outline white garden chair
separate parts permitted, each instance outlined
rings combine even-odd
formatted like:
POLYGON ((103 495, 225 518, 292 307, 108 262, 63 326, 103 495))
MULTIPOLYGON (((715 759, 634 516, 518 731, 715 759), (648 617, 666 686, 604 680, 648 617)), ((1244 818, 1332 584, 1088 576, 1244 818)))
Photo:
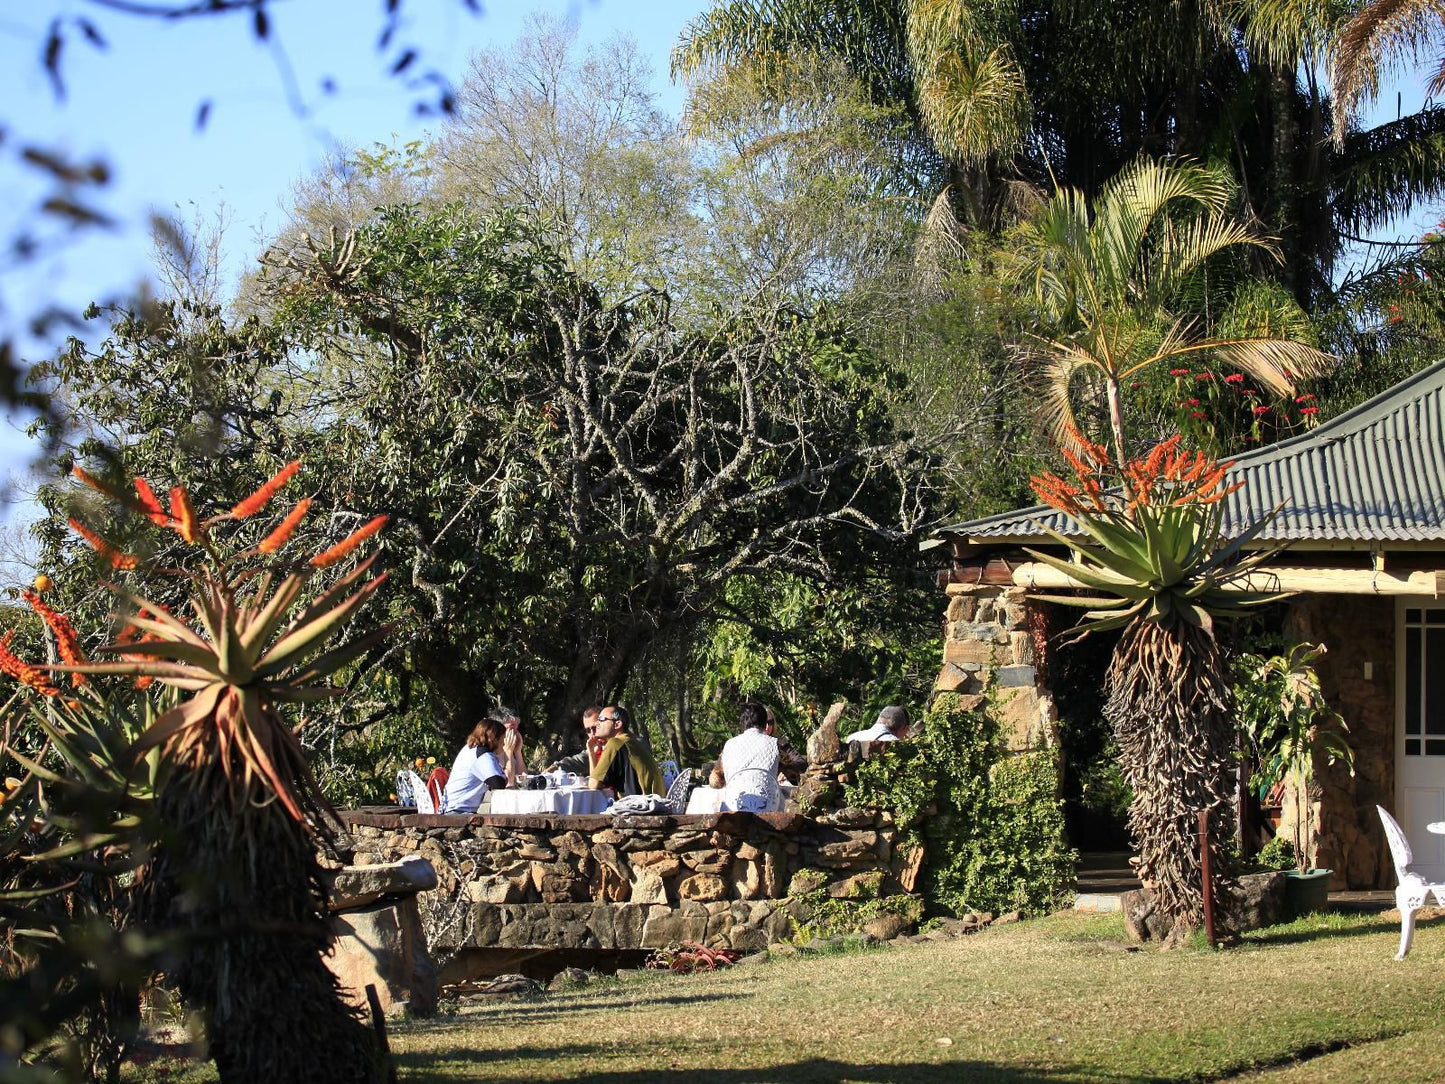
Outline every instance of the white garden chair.
POLYGON ((1433 894, 1438 904, 1445 906, 1445 883, 1429 883, 1423 876, 1409 869, 1414 860, 1413 851, 1403 830, 1393 817, 1382 807, 1376 806, 1389 844, 1397 876, 1396 902, 1401 914, 1402 929, 1400 947, 1395 959, 1403 960, 1410 948, 1413 936, 1416 911, 1424 906, 1429 896, 1433 894))
POLYGON ((407 771, 408 781, 414 797, 414 803, 419 814, 431 815, 436 813, 437 809, 429 790, 425 783, 415 771, 407 771))

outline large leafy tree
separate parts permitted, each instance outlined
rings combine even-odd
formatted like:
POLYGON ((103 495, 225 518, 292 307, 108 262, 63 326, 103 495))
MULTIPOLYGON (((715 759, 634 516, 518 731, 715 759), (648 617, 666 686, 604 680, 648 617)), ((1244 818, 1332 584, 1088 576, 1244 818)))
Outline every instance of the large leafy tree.
POLYGON ((1327 298, 1342 236, 1382 224, 1440 190, 1445 177, 1445 113, 1435 108, 1364 132, 1338 130, 1332 147, 1329 95, 1312 74, 1347 15, 1345 7, 1258 0, 1232 5, 1159 3, 1034 4, 1021 0, 980 5, 951 0, 794 0, 780 3, 727 0, 693 21, 674 53, 674 70, 688 76, 718 65, 750 64, 780 74, 778 57, 807 50, 840 59, 876 100, 908 102, 911 125, 897 157, 900 173, 950 185, 956 208, 975 226, 995 226, 1020 205, 1020 188, 1075 187, 1091 198, 1111 177, 1141 155, 1172 155, 1227 162, 1239 178, 1245 204, 1277 239, 1284 261, 1264 268, 1284 282, 1303 305, 1327 298))
MULTIPOLYGON (((824 585, 868 582, 872 569, 909 563, 909 534, 930 511, 927 458, 890 420, 888 395, 899 379, 829 318, 770 303, 735 311, 675 308, 657 291, 614 303, 574 273, 541 229, 510 213, 483 219, 455 206, 434 212, 396 207, 334 246, 275 255, 270 271, 271 317, 228 328, 214 319, 193 330, 161 314, 118 321, 111 340, 95 351, 79 343, 47 369, 79 417, 104 413, 130 471, 172 460, 170 435, 208 451, 196 479, 224 494, 259 481, 251 472, 302 454, 316 512, 308 541, 318 545, 378 510, 394 514, 390 545, 400 570, 384 593, 404 632, 374 651, 341 707, 308 709, 314 721, 356 726, 381 715, 414 708, 447 730, 460 729, 501 698, 519 707, 550 739, 572 732, 581 705, 617 694, 642 659, 675 628, 696 629, 735 578, 786 574, 824 585), (125 439, 126 418, 157 419, 157 430, 125 439), (184 426, 164 422, 166 402, 183 404, 184 426)), ((46 527, 55 567, 67 564, 64 535, 46 527)))

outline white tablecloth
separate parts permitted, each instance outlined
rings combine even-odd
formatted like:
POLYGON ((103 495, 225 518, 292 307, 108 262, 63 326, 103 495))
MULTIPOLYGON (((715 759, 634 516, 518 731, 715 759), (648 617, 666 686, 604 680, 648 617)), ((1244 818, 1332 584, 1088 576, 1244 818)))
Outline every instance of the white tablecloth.
MULTIPOLYGON (((690 794, 686 810, 689 815, 718 813, 724 792, 721 788, 702 786, 694 789, 690 794)), ((791 784, 780 783, 780 792, 785 804, 795 789, 791 784)))
POLYGON ((582 787, 551 788, 543 790, 500 790, 492 792, 489 812, 494 815, 531 814, 551 814, 582 815, 603 813, 612 801, 604 791, 596 791, 582 787))

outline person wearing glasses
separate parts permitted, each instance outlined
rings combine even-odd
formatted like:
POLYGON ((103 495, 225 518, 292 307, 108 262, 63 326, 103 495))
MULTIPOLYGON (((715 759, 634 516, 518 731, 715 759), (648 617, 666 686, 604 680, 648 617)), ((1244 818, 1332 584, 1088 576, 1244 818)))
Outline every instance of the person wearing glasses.
POLYGON ((589 776, 599 754, 606 743, 606 739, 598 739, 595 734, 597 719, 603 709, 597 705, 592 705, 583 710, 581 724, 585 736, 583 749, 577 753, 559 759, 545 769, 549 773, 560 770, 582 776, 589 776))
POLYGON ((589 774, 589 789, 608 789, 617 797, 644 794, 666 795, 666 789, 662 774, 653 757, 632 732, 632 718, 625 708, 609 704, 598 714, 594 736, 606 741, 589 774))

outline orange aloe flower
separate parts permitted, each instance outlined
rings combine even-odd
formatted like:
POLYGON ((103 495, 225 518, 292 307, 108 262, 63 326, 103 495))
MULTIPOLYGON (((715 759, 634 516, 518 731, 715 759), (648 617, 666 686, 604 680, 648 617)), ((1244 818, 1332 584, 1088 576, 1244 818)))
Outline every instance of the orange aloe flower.
MULTIPOLYGON (((84 665, 87 661, 80 649, 77 634, 68 617, 58 612, 47 604, 34 591, 24 590, 21 595, 47 625, 55 636, 58 654, 63 662, 70 665, 84 665)), ((86 683, 86 675, 73 672, 70 676, 73 685, 78 688, 86 683)))
POLYGON ((274 530, 257 546, 262 553, 274 553, 286 543, 307 512, 312 502, 310 498, 302 498, 274 530))
POLYGON ((72 529, 82 536, 112 567, 122 570, 134 569, 139 562, 135 556, 124 553, 73 517, 69 517, 68 522, 72 529))
POLYGON ((171 515, 174 521, 172 525, 186 542, 194 544, 200 540, 201 532, 190 498, 184 487, 176 486, 169 491, 171 515))
POLYGON ((239 519, 246 518, 262 510, 279 489, 299 470, 301 464, 299 459, 287 464, 270 479, 232 509, 232 517, 239 519))
POLYGON ((379 532, 386 523, 389 517, 385 515, 379 515, 336 545, 312 557, 309 563, 316 568, 325 568, 340 561, 369 538, 379 532))
POLYGON ((137 476, 133 483, 139 498, 139 505, 144 514, 155 524, 162 527, 169 526, 171 518, 160 504, 153 490, 144 478, 137 476))
POLYGON ((58 695, 59 691, 41 669, 23 661, 10 651, 9 644, 14 634, 14 629, 0 636, 0 671, 18 681, 35 689, 49 698, 58 695))

